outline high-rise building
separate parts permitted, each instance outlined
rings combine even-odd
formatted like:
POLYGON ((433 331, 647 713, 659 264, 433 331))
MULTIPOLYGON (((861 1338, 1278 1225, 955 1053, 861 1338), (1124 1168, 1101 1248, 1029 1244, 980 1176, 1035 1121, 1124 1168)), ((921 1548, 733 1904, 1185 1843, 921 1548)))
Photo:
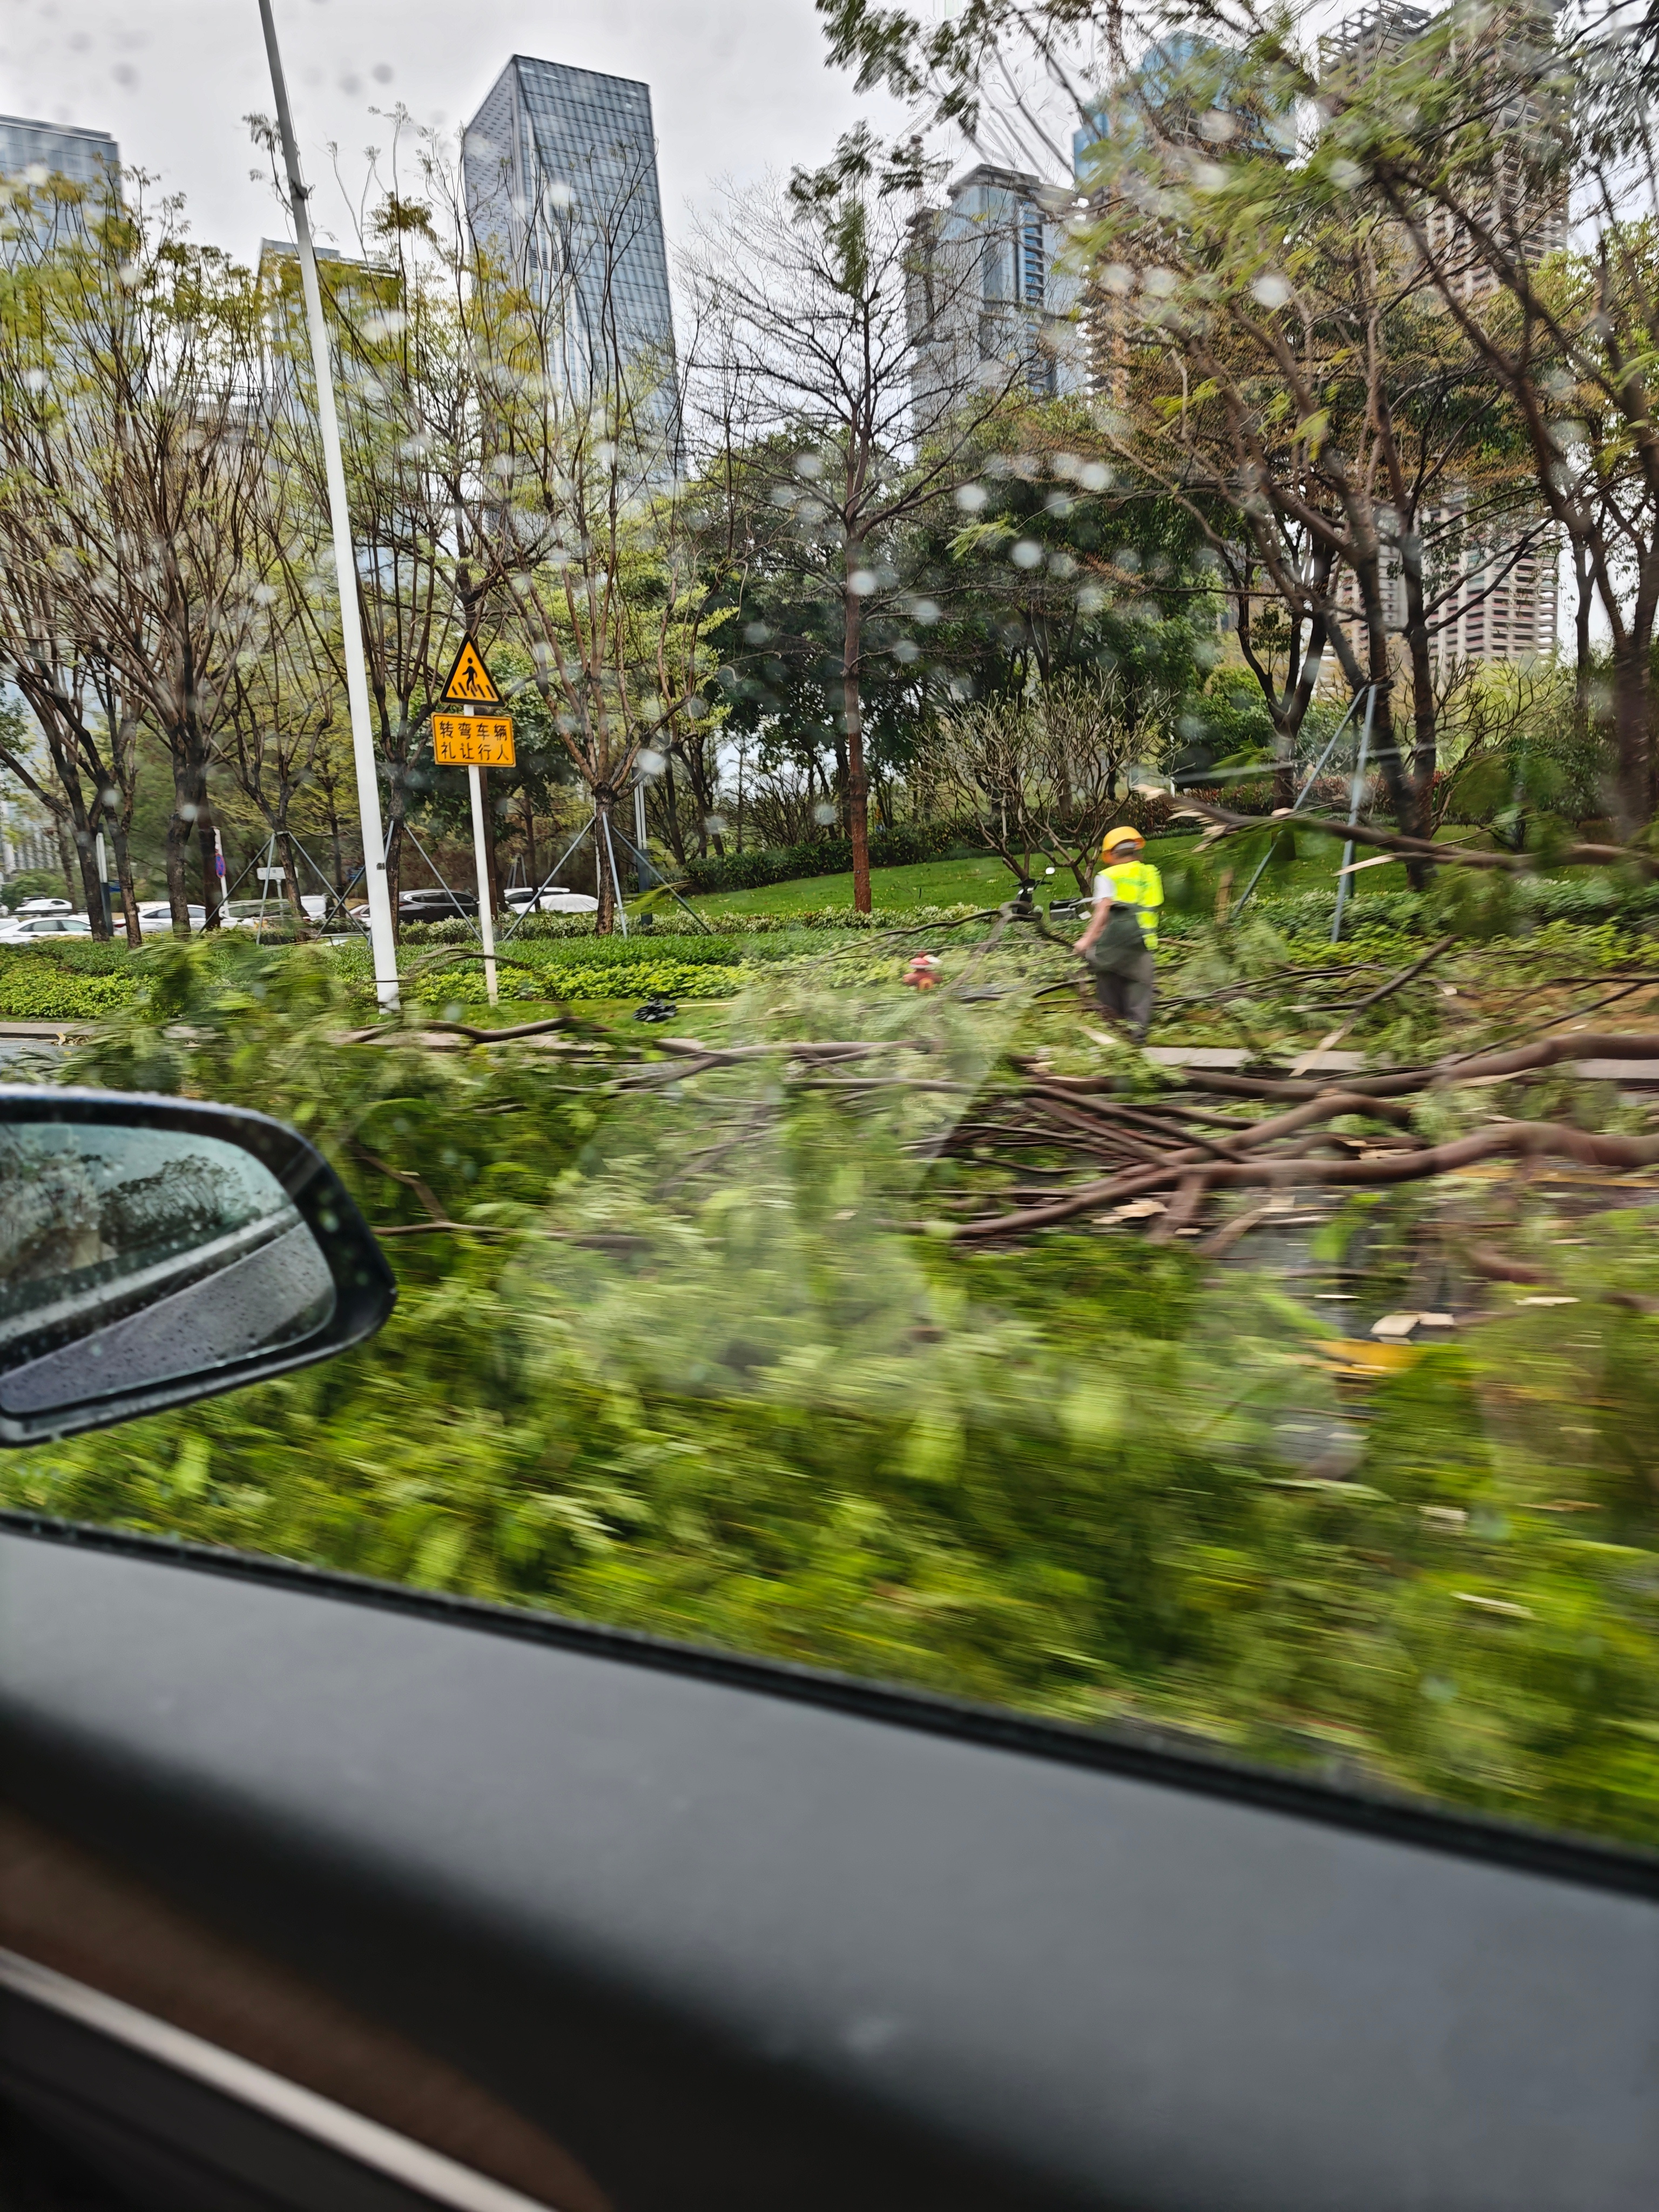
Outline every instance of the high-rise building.
POLYGON ((1036 396, 1051 397, 1087 390, 1076 316, 1079 284, 1057 264, 1065 232, 1035 175, 981 164, 948 186, 945 206, 921 210, 912 224, 913 257, 908 280, 907 320, 913 352, 912 392, 918 424, 924 425, 981 388, 1019 376, 1036 396))
POLYGON ((1380 64, 1395 58, 1427 27, 1431 19, 1429 10, 1396 0, 1374 0, 1372 3, 1343 19, 1318 40, 1319 77, 1322 89, 1342 91, 1358 85, 1380 64))
MULTIPOLYGON (((1286 161, 1297 143, 1294 101, 1278 87, 1261 88, 1248 76, 1245 58, 1237 50, 1208 37, 1175 32, 1149 46, 1117 88, 1087 106, 1072 142, 1075 188, 1079 200, 1097 215, 1112 205, 1117 158, 1146 149, 1155 131, 1158 141, 1212 161, 1221 146, 1286 161)), ((1091 390, 1114 406, 1125 403, 1131 351, 1127 332, 1135 313, 1127 303, 1133 287, 1127 270, 1109 263, 1083 287, 1079 308, 1091 390)))
MULTIPOLYGON (((109 133, 20 118, 0 116, 0 181, 13 186, 45 187, 53 179, 97 192, 103 182, 119 183, 119 149, 109 133)), ((42 252, 84 234, 85 207, 76 195, 41 191, 33 202, 25 232, 21 236, 14 230, 0 241, 0 265, 15 266, 25 251, 42 252)), ((14 206, 13 224, 19 219, 14 206)))
POLYGON ((119 149, 112 137, 106 132, 8 116, 0 116, 0 179, 43 184, 54 174, 80 184, 93 184, 119 171, 119 149))
POLYGON ((652 387, 655 415, 678 452, 675 343, 649 87, 638 82, 523 56, 514 56, 464 131, 463 175, 469 221, 480 249, 495 256, 544 304, 564 307, 567 375, 592 392, 609 391, 624 372, 652 387))
MULTIPOLYGON (((1420 510, 1415 520, 1423 544, 1434 653, 1437 665, 1525 661, 1550 654, 1558 642, 1559 538, 1534 508, 1484 523, 1472 512, 1465 490, 1453 483, 1440 501, 1420 510)), ((1524 95, 1510 99, 1492 118, 1497 149, 1488 203, 1479 209, 1502 234, 1516 235, 1528 258, 1540 260, 1565 244, 1567 209, 1564 196, 1534 194, 1520 153, 1528 138, 1553 125, 1539 102, 1524 95)), ((1320 39, 1321 89, 1339 100, 1361 92, 1367 78, 1407 55, 1433 21, 1428 11, 1401 0, 1375 0, 1320 39)), ((1430 249, 1451 271, 1450 290, 1467 304, 1491 296, 1499 281, 1468 232, 1455 228, 1443 210, 1433 209, 1425 224, 1430 249)), ((1384 611, 1390 629, 1405 625, 1405 590, 1397 555, 1385 563, 1384 611)), ((1343 577, 1338 595, 1345 607, 1358 605, 1351 577, 1343 577)))

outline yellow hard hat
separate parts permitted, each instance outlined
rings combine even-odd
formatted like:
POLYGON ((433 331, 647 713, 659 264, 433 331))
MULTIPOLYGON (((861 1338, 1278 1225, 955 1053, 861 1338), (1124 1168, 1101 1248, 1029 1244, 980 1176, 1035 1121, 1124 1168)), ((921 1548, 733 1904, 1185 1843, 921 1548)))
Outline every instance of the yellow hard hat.
POLYGON ((1144 846, 1145 839, 1139 832, 1131 826, 1120 825, 1108 830, 1103 841, 1102 852, 1109 852, 1125 843, 1144 846))

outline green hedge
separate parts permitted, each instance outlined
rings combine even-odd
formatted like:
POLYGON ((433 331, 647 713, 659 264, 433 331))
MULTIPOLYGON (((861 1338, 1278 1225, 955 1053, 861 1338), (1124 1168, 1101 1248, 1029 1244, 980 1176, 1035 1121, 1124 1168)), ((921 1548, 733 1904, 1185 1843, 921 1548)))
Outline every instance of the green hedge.
POLYGON ((123 948, 102 945, 76 945, 76 954, 92 952, 105 956, 100 962, 62 958, 56 945, 49 952, 42 946, 29 945, 0 948, 0 1021, 21 1022, 86 1021, 133 1002, 142 979, 129 953, 122 970, 123 948))
MULTIPOLYGON (((684 864, 684 880, 695 891, 707 893, 755 889, 773 884, 851 872, 853 862, 850 838, 834 837, 781 848, 765 848, 694 859, 684 864)), ((965 845, 977 854, 983 848, 975 824, 948 821, 907 825, 872 833, 868 842, 872 868, 915 865, 948 858, 965 845)))

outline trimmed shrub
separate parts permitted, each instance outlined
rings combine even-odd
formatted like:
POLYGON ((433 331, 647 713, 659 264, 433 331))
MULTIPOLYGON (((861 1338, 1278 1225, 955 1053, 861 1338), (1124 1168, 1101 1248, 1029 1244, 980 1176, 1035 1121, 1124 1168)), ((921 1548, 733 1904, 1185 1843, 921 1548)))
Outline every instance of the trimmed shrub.
MULTIPOLYGON (((61 961, 55 946, 50 953, 36 946, 0 948, 0 1020, 67 1020, 94 1018, 132 1002, 140 988, 141 973, 135 966, 123 971, 113 963, 61 961)), ((118 948, 95 945, 75 948, 102 955, 120 954, 118 948)))
MULTIPOLYGON (((783 848, 769 848, 694 859, 686 862, 683 880, 693 891, 703 893, 755 889, 776 883, 851 872, 853 860, 850 839, 836 837, 783 848)), ((964 845, 976 854, 983 848, 975 823, 948 821, 904 825, 872 832, 868 843, 872 868, 915 865, 951 857, 964 845)))

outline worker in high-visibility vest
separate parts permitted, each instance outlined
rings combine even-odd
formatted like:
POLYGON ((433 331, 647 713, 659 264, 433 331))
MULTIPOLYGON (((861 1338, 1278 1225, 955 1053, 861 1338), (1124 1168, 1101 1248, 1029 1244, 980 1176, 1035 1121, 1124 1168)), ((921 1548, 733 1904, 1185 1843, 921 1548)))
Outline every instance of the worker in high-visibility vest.
POLYGON ((1074 946, 1091 968, 1100 1009, 1108 1018, 1127 1027, 1138 1042, 1144 1040, 1150 1024, 1154 1001, 1158 917, 1164 896, 1159 869, 1143 858, 1145 841, 1134 829, 1121 825, 1108 831, 1103 842, 1100 870, 1094 880, 1094 909, 1087 927, 1074 946))

